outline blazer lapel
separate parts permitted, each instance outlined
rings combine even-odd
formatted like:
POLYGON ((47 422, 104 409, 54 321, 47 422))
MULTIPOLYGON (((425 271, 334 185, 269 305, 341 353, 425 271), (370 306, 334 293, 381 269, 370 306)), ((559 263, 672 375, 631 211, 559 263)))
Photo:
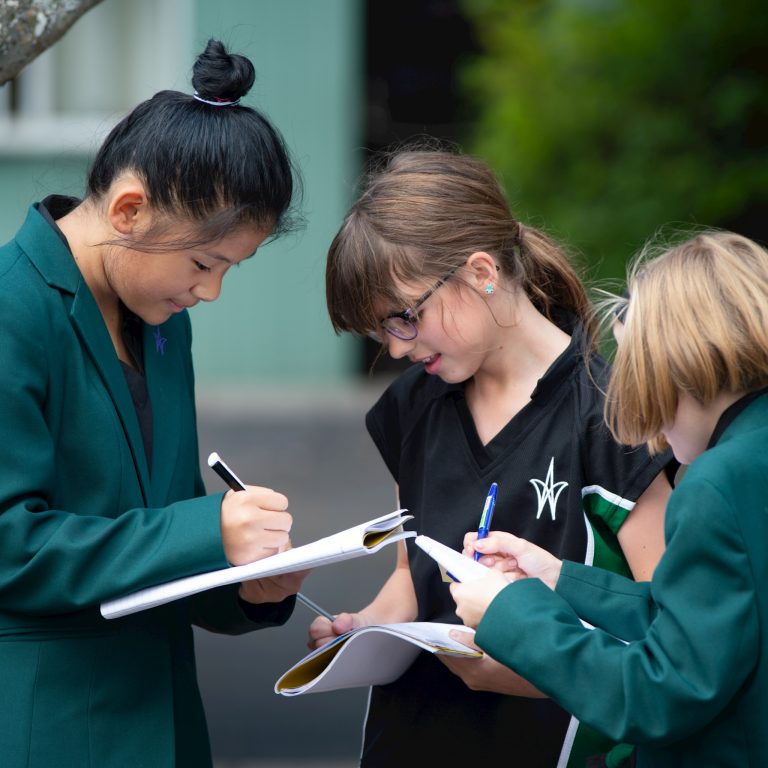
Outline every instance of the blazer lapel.
POLYGON ((74 326, 112 399, 124 430, 130 448, 145 504, 150 505, 150 487, 148 467, 137 417, 129 389, 104 321, 96 303, 85 282, 81 280, 73 299, 70 314, 74 326))

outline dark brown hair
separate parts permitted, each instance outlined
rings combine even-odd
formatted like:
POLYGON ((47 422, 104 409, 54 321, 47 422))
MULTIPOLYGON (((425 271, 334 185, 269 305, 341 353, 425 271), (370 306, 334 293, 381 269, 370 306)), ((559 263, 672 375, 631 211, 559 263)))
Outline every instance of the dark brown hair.
POLYGON ((408 301, 397 290, 398 283, 439 281, 456 272, 474 252, 487 252, 498 261, 502 275, 524 290, 538 310, 551 320, 554 308, 571 311, 582 320, 590 338, 594 339, 596 322, 584 285, 563 248, 544 233, 514 219, 501 185, 491 169, 479 159, 454 152, 431 148, 400 150, 382 157, 367 176, 362 193, 345 218, 330 247, 326 267, 326 299, 331 322, 337 333, 348 331, 364 334, 379 328, 373 304, 382 300, 405 307, 408 301))

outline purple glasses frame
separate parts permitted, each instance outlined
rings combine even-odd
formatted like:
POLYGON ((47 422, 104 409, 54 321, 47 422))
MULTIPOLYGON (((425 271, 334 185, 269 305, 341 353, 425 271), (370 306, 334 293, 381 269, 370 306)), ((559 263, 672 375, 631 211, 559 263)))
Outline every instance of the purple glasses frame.
POLYGON ((421 306, 460 268, 456 267, 416 300, 412 306, 400 312, 389 315, 380 322, 380 326, 390 335, 401 340, 408 341, 415 339, 418 335, 417 320, 416 316, 421 306))

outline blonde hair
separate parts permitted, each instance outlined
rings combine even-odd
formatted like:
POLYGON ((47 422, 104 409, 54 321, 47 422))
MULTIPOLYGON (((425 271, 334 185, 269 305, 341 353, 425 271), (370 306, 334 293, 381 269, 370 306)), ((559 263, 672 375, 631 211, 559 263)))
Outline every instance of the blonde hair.
POLYGON ((661 429, 674 422, 679 392, 687 393, 706 406, 721 392, 735 393, 755 391, 768 385, 768 251, 747 238, 730 232, 705 231, 655 256, 658 249, 648 245, 630 268, 628 281, 629 301, 622 341, 618 346, 607 391, 605 414, 610 430, 620 443, 636 445, 646 441, 653 452, 666 446, 661 429))
POLYGON ((407 300, 398 289, 398 284, 461 278, 455 273, 473 253, 483 251, 495 256, 503 276, 523 288, 537 309, 551 320, 554 308, 569 310, 581 319, 591 340, 597 323, 583 283, 562 247, 539 230, 522 225, 512 215, 503 191, 493 172, 479 159, 444 150, 430 148, 400 150, 384 157, 384 161, 367 176, 362 193, 345 218, 330 247, 326 267, 326 299, 331 322, 336 332, 348 331, 364 334, 378 328, 379 321, 373 308, 377 299, 406 306, 407 300))

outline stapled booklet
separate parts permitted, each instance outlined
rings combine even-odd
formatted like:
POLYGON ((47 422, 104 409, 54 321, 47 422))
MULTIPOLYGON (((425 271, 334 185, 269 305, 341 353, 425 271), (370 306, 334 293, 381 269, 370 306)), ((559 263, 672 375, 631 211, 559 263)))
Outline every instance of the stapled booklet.
POLYGON ((414 540, 415 544, 439 564, 452 581, 466 582, 481 578, 488 574, 488 569, 478 562, 425 535, 418 535, 414 540))
POLYGON ((102 616, 107 619, 113 619, 151 608, 210 589, 239 582, 309 569, 375 553, 388 544, 414 536, 416 532, 403 530, 402 524, 414 517, 405 510, 399 509, 390 513, 334 534, 245 565, 229 567, 186 577, 140 590, 102 603, 100 607, 102 616))
POLYGON ((450 629, 458 629, 474 635, 474 630, 462 625, 428 622, 409 622, 374 625, 360 628, 339 636, 311 652, 288 670, 277 680, 274 691, 284 696, 291 696, 373 685, 383 685, 394 681, 411 665, 421 650, 437 654, 445 654, 478 659, 483 653, 450 638, 450 629))

